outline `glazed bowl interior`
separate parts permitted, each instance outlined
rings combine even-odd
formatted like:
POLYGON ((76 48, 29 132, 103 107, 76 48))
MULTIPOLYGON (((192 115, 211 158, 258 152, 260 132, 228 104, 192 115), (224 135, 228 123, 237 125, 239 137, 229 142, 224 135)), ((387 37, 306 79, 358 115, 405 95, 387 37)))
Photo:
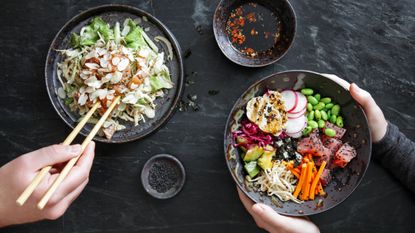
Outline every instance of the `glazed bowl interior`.
POLYGON ((292 216, 303 216, 315 214, 323 212, 332 208, 344 201, 356 188, 361 181, 369 164, 371 153, 371 139, 368 125, 366 117, 362 109, 352 98, 349 92, 337 83, 326 77, 318 73, 307 71, 288 71, 280 73, 274 74, 259 81, 252 85, 236 102, 228 118, 225 131, 224 145, 226 162, 233 178, 241 190, 251 199, 255 202, 264 203, 271 206, 279 213, 292 216), (348 142, 357 149, 357 157, 352 160, 344 169, 335 169, 332 171, 333 179, 325 189, 328 197, 319 197, 312 201, 308 201, 298 204, 290 201, 284 202, 279 201, 276 197, 270 197, 250 189, 245 182, 246 173, 243 169, 243 163, 241 158, 239 149, 235 148, 232 133, 238 128, 239 122, 245 113, 245 107, 247 103, 252 97, 264 94, 268 90, 276 90, 281 91, 285 89, 291 89, 298 90, 306 86, 313 89, 323 96, 327 96, 331 98, 340 105, 345 124, 346 133, 342 140, 344 142, 348 142), (322 198, 322 205, 317 204, 322 198))
MULTIPOLYGON (((80 117, 78 113, 72 112, 62 99, 58 97, 57 91, 61 84, 58 79, 57 74, 57 63, 61 62, 63 58, 62 54, 56 50, 70 48, 70 37, 73 32, 79 33, 82 27, 90 22, 93 18, 98 16, 111 25, 113 25, 117 22, 123 23, 126 18, 142 18, 140 26, 149 29, 147 33, 151 39, 157 36, 165 37, 171 44, 173 52, 173 60, 166 60, 166 65, 169 69, 172 81, 175 85, 172 89, 165 91, 164 97, 155 99, 156 109, 156 114, 154 118, 148 119, 136 126, 131 122, 120 121, 127 128, 116 132, 111 139, 97 135, 93 140, 108 143, 121 143, 140 139, 159 129, 168 119, 173 113, 182 93, 183 82, 184 78, 183 71, 183 64, 179 44, 171 32, 157 19, 148 13, 139 9, 129 6, 112 4, 101 6, 82 12, 67 22, 57 34, 52 43, 49 49, 45 69, 45 77, 47 90, 51 101, 56 111, 66 124, 73 128, 76 126, 80 117)), ((168 54, 168 47, 163 43, 155 42, 161 53, 168 54)), ((81 131, 82 135, 86 136, 90 131, 94 125, 88 123, 81 131)))
POLYGON ((254 0, 250 1, 240 0, 222 0, 217 7, 214 15, 213 24, 214 34, 219 47, 226 57, 235 63, 243 66, 252 67, 259 67, 271 64, 282 58, 287 52, 291 46, 294 40, 296 29, 296 18, 295 13, 290 3, 286 0, 280 0, 276 1, 268 0, 254 0), (235 48, 229 39, 226 27, 227 27, 227 22, 231 12, 238 7, 248 3, 252 3, 260 5, 271 11, 275 15, 278 17, 281 27, 280 38, 269 53, 255 57, 248 56, 235 48))

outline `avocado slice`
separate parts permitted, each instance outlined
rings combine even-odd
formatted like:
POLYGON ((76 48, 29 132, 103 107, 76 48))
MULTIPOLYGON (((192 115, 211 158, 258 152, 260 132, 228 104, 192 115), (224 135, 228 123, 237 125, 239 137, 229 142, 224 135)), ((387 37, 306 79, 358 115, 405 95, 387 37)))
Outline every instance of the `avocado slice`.
MULTIPOLYGON (((236 139, 236 143, 239 144, 246 144, 248 142, 246 138, 239 136, 237 136, 236 139)), ((245 153, 247 150, 247 148, 246 147, 241 145, 240 147, 245 153)))
POLYGON ((246 162, 253 161, 257 160, 263 153, 264 151, 262 147, 256 145, 256 146, 253 147, 247 150, 243 160, 246 162))
POLYGON ((275 157, 276 151, 272 146, 268 145, 267 145, 264 151, 264 152, 258 160, 258 164, 261 168, 265 170, 266 169, 271 169, 272 167, 272 159, 274 155, 275 157))
POLYGON ((246 163, 244 167, 248 174, 251 178, 254 178, 259 172, 260 171, 256 161, 252 161, 247 163, 246 163))

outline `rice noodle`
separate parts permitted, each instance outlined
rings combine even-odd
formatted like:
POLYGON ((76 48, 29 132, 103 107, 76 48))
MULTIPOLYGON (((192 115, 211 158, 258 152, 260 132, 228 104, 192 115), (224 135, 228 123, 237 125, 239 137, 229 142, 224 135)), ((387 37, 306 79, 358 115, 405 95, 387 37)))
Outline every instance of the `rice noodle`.
POLYGON ((287 170, 285 165, 282 161, 278 160, 274 162, 272 169, 267 169, 263 171, 259 174, 257 178, 249 180, 247 181, 253 182, 254 185, 259 187, 259 191, 265 192, 269 197, 274 195, 282 201, 287 201, 291 200, 297 203, 301 203, 301 201, 294 197, 292 194, 294 191, 296 186, 295 185, 297 182, 297 178, 290 172, 292 171, 287 170))

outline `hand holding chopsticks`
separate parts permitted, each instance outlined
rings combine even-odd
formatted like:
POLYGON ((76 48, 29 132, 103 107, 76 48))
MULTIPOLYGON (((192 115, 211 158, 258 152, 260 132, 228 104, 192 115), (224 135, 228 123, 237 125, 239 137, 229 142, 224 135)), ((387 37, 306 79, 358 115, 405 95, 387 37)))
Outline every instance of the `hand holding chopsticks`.
MULTIPOLYGON (((114 100, 91 131, 82 144, 81 148, 81 152, 75 157, 69 160, 68 162, 38 203, 37 207, 40 209, 43 209, 59 186, 64 180, 78 160, 86 147, 90 143, 112 111, 119 102, 121 97, 114 98, 114 100)), ((24 191, 16 201, 18 205, 22 206, 39 184, 52 167, 53 166, 49 165, 40 170, 40 172, 36 176, 28 187, 24 191)), ((69 145, 87 122, 99 106, 98 102, 91 109, 79 124, 74 129, 64 142, 63 145, 69 145)))

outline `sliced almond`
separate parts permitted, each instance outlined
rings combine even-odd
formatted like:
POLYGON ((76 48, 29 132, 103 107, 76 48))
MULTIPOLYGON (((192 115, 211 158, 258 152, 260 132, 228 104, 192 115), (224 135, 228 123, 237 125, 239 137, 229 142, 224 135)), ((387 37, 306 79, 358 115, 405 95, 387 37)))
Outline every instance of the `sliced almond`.
POLYGON ((124 58, 118 63, 117 68, 120 72, 121 71, 125 70, 129 64, 129 60, 126 58, 124 58))

